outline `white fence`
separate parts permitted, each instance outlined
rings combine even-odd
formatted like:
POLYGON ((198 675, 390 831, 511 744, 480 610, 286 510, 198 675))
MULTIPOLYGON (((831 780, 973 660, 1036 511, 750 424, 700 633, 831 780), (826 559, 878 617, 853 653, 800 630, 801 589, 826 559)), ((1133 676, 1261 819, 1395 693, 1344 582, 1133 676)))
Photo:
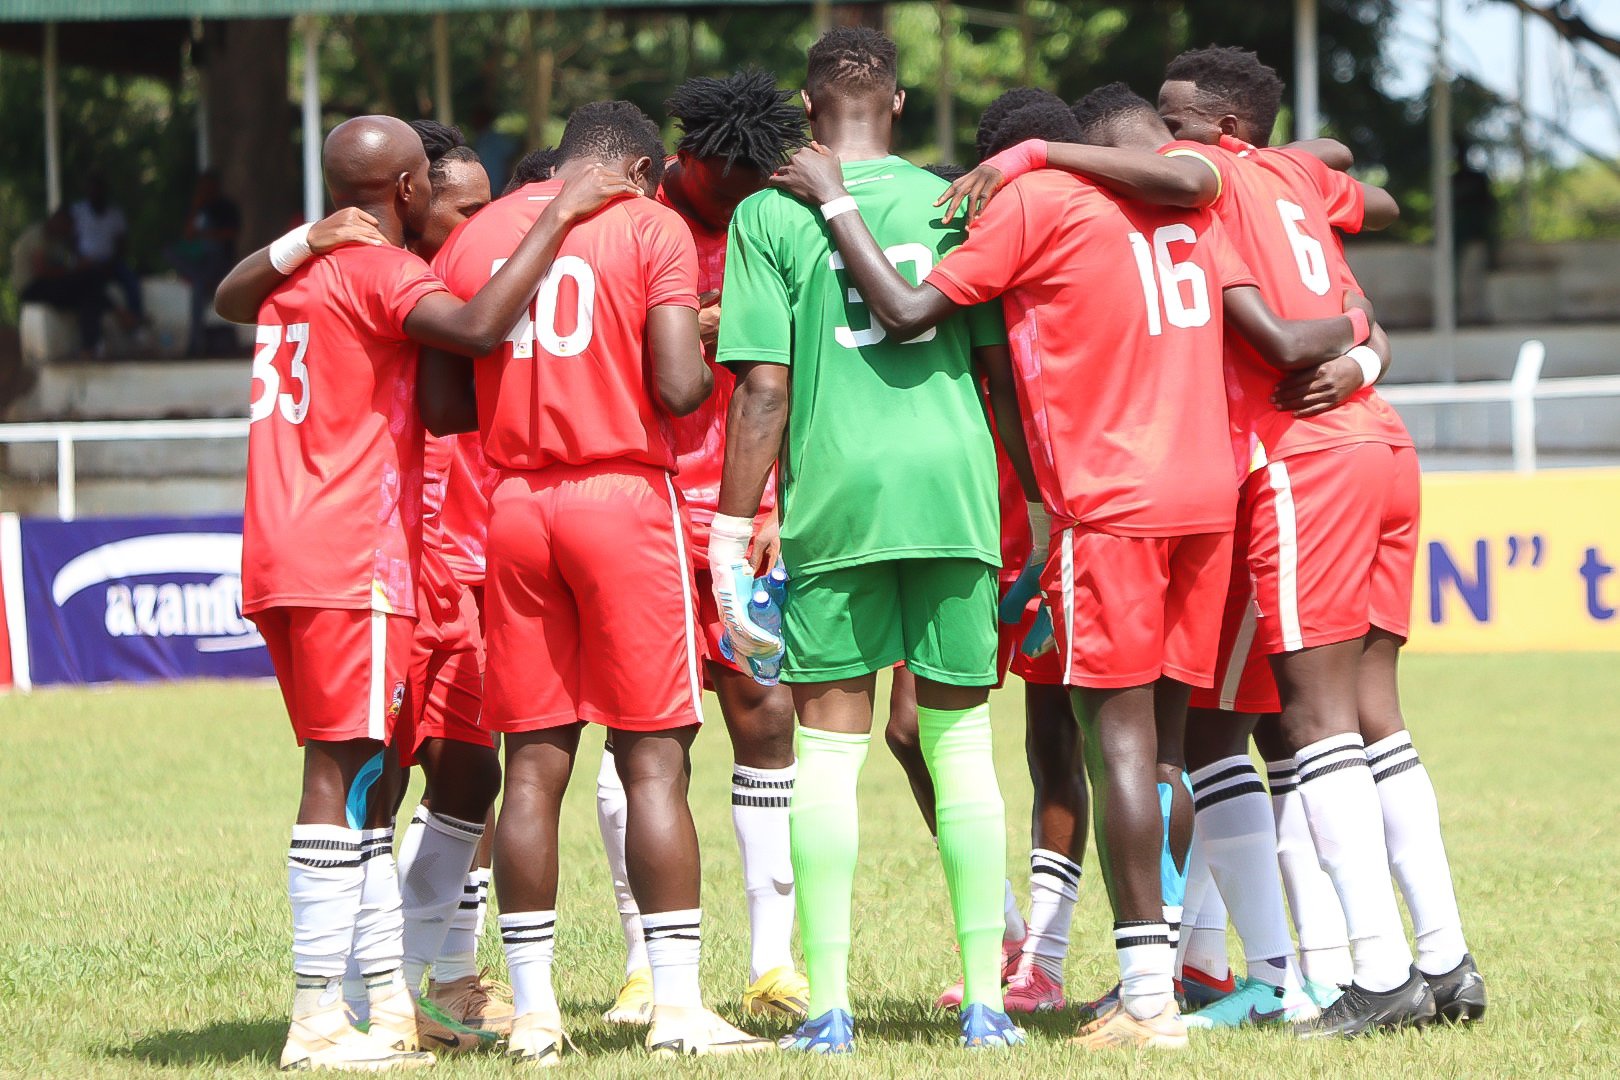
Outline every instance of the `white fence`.
MULTIPOLYGON (((1512 413, 1512 455, 1515 472, 1534 472, 1537 466, 1536 425, 1538 400, 1596 397, 1620 397, 1620 375, 1541 379, 1546 352, 1542 341, 1532 339, 1522 344, 1511 379, 1501 381, 1380 387, 1380 393, 1394 405, 1443 405, 1477 403, 1507 403, 1512 413)), ((245 417, 222 419, 148 420, 0 424, 0 444, 55 442, 57 449, 57 507, 60 520, 73 520, 77 513, 75 445, 81 442, 246 439, 250 422, 245 417)))
POLYGON ((222 419, 96 421, 0 424, 0 444, 33 443, 55 443, 57 447, 57 507, 59 520, 70 521, 76 517, 76 444, 81 442, 217 440, 247 438, 250 420, 242 417, 222 419))
POLYGON ((1428 384, 1380 387, 1378 392, 1393 405, 1442 405, 1484 403, 1507 403, 1511 408, 1512 456, 1514 471, 1531 474, 1537 467, 1537 446, 1536 442, 1537 402, 1541 400, 1601 397, 1620 397, 1620 375, 1573 377, 1545 380, 1541 378, 1546 352, 1542 342, 1531 338, 1521 346, 1511 378, 1507 380, 1444 384, 1428 384))

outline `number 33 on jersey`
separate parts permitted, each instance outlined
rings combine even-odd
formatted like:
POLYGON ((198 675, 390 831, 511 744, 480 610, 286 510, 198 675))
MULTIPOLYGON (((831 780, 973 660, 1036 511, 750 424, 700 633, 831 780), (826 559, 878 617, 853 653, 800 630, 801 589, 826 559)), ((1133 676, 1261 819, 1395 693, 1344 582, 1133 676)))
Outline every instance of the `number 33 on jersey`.
POLYGON ((244 612, 280 605, 414 612, 414 574, 420 540, 422 430, 414 403, 419 348, 405 336, 403 322, 422 298, 445 287, 419 258, 399 248, 353 245, 309 261, 270 295, 261 308, 251 377, 250 420, 243 559, 244 612))

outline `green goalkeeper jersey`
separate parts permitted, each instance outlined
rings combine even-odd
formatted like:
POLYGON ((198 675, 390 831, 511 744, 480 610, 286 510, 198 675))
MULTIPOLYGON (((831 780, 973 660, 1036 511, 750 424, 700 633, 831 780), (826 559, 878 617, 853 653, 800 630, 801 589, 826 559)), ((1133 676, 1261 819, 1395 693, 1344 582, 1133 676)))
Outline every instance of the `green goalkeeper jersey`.
MULTIPOLYGON (((970 558, 1000 566, 997 470, 993 441, 971 359, 971 347, 1007 341, 998 304, 958 313, 911 341, 897 341, 874 320, 848 276, 818 210, 772 188, 746 199, 735 211, 728 241, 717 360, 725 364, 774 363, 791 367, 790 409, 779 474, 783 559, 791 573, 826 570, 889 559, 936 557, 970 558)), ((960 224, 942 225, 935 203, 946 182, 898 157, 843 164, 844 181, 875 238, 898 271, 915 285, 965 237, 960 224)))

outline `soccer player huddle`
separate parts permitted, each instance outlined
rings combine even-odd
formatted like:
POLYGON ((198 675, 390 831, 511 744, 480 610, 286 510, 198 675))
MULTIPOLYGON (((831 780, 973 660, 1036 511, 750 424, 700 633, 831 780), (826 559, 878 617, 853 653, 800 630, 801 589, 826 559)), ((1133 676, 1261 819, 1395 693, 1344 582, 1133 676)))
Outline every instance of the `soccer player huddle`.
POLYGON ((893 42, 870 28, 836 28, 814 43, 798 104, 761 71, 687 81, 666 105, 682 135, 668 157, 657 125, 626 101, 582 105, 554 149, 529 155, 501 198, 453 127, 364 115, 333 129, 322 161, 336 213, 246 258, 219 288, 220 313, 256 325, 243 562, 244 610, 264 635, 306 765, 288 859, 296 990, 282 1068, 403 1069, 500 1040, 514 1059, 551 1066, 573 1053, 554 988, 560 806, 586 724, 606 728, 597 811, 626 941, 626 980, 606 1020, 645 1027, 653 1055, 854 1051, 856 1016, 847 974, 859 825, 857 785, 872 733, 878 671, 894 672, 886 734, 939 848, 960 950, 961 978, 937 1003, 957 1010, 963 1047, 1003 1051, 1026 1041, 1011 1014, 1067 1009, 1063 974, 1091 804, 1119 966, 1118 985, 1081 1008, 1080 1048, 1181 1048, 1190 1029, 1274 1025, 1310 1038, 1480 1018, 1486 991, 1464 941, 1431 784, 1405 729, 1396 689, 1417 541, 1419 470, 1410 436, 1374 388, 1390 346, 1345 261, 1337 233, 1387 226, 1399 212, 1388 194, 1348 177, 1349 153, 1332 139, 1269 147, 1283 85, 1251 52, 1211 46, 1174 59, 1154 105, 1117 83, 1068 104, 1037 88, 1010 90, 984 112, 973 170, 916 167, 890 151, 903 105, 893 42), (740 1030, 703 1004, 699 858, 687 790, 704 688, 716 692, 734 752, 732 804, 750 915, 746 1013, 798 1025, 778 1040, 740 1030), (1027 918, 1006 879, 1005 810, 994 773, 988 695, 1011 671, 1025 680, 1026 743, 1035 791, 1027 918), (510 987, 487 980, 475 964, 492 870, 510 987), (426 782, 395 859, 393 825, 412 764, 426 782), (1242 938, 1246 974, 1227 968, 1227 920, 1242 938), (1415 925, 1415 951, 1396 907, 1398 885, 1415 925), (1270 791, 1250 762, 1251 737, 1268 766, 1270 791), (793 966, 795 913, 806 972, 793 966))

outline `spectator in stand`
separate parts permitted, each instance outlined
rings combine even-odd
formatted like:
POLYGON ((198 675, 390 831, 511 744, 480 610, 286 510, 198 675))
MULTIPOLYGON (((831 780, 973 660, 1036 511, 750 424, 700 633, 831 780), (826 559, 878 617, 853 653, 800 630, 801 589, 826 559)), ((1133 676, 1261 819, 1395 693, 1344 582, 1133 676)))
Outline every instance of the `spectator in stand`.
POLYGON ((81 258, 75 236, 72 216, 66 208, 59 208, 45 220, 26 229, 12 247, 12 283, 22 303, 38 302, 75 314, 82 349, 85 354, 96 354, 101 344, 101 319, 108 307, 104 273, 97 268, 87 266, 81 258))
POLYGON ((71 205, 71 214, 80 256, 86 266, 100 273, 103 281, 116 283, 125 298, 125 310, 122 317, 126 327, 132 328, 144 322, 144 307, 140 280, 127 260, 127 220, 122 209, 111 203, 105 177, 93 173, 87 180, 86 197, 71 205))
POLYGON ((471 114, 472 139, 471 143, 488 173, 491 192, 502 191, 510 175, 512 162, 519 152, 518 140, 493 128, 495 117, 491 109, 484 105, 478 105, 471 114))
POLYGON ((240 227, 240 210, 223 192, 219 172, 208 168, 199 175, 190 213, 180 241, 165 251, 165 259, 191 286, 190 319, 187 355, 195 357, 207 354, 206 317, 212 307, 215 290, 236 262, 236 242, 240 227))

